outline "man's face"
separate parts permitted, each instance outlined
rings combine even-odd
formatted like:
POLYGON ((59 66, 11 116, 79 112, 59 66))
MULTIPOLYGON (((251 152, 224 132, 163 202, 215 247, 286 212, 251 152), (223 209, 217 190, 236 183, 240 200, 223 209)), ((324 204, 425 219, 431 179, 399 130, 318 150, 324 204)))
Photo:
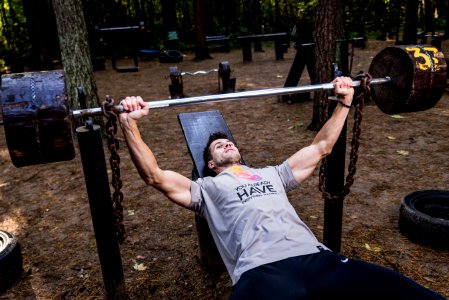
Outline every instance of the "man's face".
POLYGON ((241 156, 238 149, 236 147, 233 142, 232 142, 227 139, 217 139, 211 143, 210 147, 210 151, 212 158, 209 162, 208 166, 210 168, 226 166, 240 162, 241 156))

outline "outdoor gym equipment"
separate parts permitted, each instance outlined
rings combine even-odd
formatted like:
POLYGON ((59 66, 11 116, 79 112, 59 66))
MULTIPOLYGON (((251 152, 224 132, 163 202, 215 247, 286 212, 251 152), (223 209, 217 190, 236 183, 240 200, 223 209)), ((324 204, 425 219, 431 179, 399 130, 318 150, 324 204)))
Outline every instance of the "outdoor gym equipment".
MULTIPOLYGON (((11 158, 15 166, 19 167, 43 163, 73 159, 75 154, 72 137, 72 119, 102 115, 102 108, 92 108, 69 111, 64 83, 64 75, 62 71, 44 72, 12 74, 3 75, 0 95, 6 138, 11 158)), ((381 111, 388 114, 425 110, 431 108, 438 102, 445 90, 447 78, 447 68, 444 56, 436 47, 420 45, 418 46, 399 46, 387 47, 374 57, 369 69, 372 79, 372 98, 381 111)), ((152 101, 146 102, 150 108, 160 108, 228 100, 234 100, 317 91, 331 90, 335 87, 331 82, 312 85, 277 88, 174 99, 152 101)), ((113 107, 114 112, 119 112, 123 109, 118 105, 113 107)), ((360 81, 354 81, 355 88, 360 85, 360 81)))
POLYGON ((230 78, 231 74, 231 70, 230 65, 228 61, 223 61, 219 63, 219 67, 214 69, 206 70, 207 71, 202 70, 193 72, 180 72, 176 66, 169 68, 171 83, 169 86, 170 95, 171 99, 175 99, 184 98, 183 87, 184 87, 183 80, 183 76, 187 75, 194 76, 201 75, 205 75, 209 74, 213 72, 218 72, 218 91, 224 93, 234 92, 235 88, 236 78, 230 78), (222 84, 223 88, 221 91, 220 81, 220 77, 222 84))
MULTIPOLYGON (((6 138, 12 162, 16 167, 20 167, 73 159, 75 155, 72 134, 72 119, 95 116, 103 114, 109 119, 106 125, 109 134, 108 147, 111 151, 111 164, 114 192, 111 199, 100 128, 88 120, 85 127, 76 128, 81 158, 85 175, 86 185, 106 292, 108 298, 116 298, 125 294, 124 279, 119 248, 116 241, 123 241, 121 222, 123 215, 121 203, 123 196, 120 191, 121 185, 117 154, 118 140, 113 138, 114 127, 111 121, 115 112, 122 111, 122 106, 105 105, 101 108, 93 108, 69 111, 64 83, 64 73, 59 71, 3 75, 0 95, 6 138)), ((443 54, 434 47, 421 45, 419 46, 395 46, 384 49, 374 58, 369 70, 374 79, 370 81, 373 100, 383 112, 389 114, 425 110, 434 106, 445 92, 447 77, 447 66, 443 54)), ((217 101, 232 100, 315 91, 331 90, 335 87, 332 83, 288 88, 280 88, 168 100, 146 102, 150 108, 160 108, 217 101)), ((324 232, 328 228, 335 228, 328 225, 325 208, 325 217, 324 232)), ((354 86, 362 85, 360 81, 354 81, 354 86)), ((340 239, 338 231, 332 239, 340 239)), ((330 223, 338 223, 338 217, 330 223)), ((322 238, 326 241, 326 231, 322 238)))

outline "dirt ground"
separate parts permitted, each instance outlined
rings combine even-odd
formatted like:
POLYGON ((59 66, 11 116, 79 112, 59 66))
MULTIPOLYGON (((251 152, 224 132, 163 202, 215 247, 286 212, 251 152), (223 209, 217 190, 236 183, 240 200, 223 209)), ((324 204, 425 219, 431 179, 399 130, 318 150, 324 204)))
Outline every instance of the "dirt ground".
MULTIPOLYGON (((449 109, 448 92, 440 101, 433 109, 422 112, 401 114, 399 118, 384 114, 373 104, 365 106, 355 182, 344 202, 342 253, 350 257, 366 260, 398 271, 449 298, 449 252, 413 243, 398 231, 399 204, 406 194, 425 189, 449 189, 449 132, 448 127, 449 109)), ((0 229, 14 233, 21 244, 26 275, 2 295, 0 299, 102 299, 104 295, 103 283, 79 153, 72 161, 20 168, 15 168, 10 161, 3 129, 0 130, 0 229)), ((127 237, 120 249, 127 291, 130 299, 226 299, 232 285, 227 274, 212 275, 199 265, 197 238, 193 213, 171 203, 156 191, 141 181, 130 159, 125 145, 119 133, 124 200, 124 221, 127 237)), ((278 164, 301 147, 310 143, 315 133, 307 130, 312 114, 312 102, 286 104, 273 97, 153 110, 141 123, 143 137, 152 147, 162 168, 169 168, 190 177, 192 163, 177 118, 177 113, 217 109, 222 112, 248 164, 258 166, 278 164)), ((213 59, 198 62, 193 60, 193 53, 186 53, 182 63, 177 64, 179 71, 193 71, 217 68, 220 61, 228 61, 237 80, 236 90, 249 90, 283 86, 296 51, 290 47, 283 60, 276 61, 273 47, 265 46, 265 53, 253 53, 253 61, 244 63, 239 49, 226 53, 212 53, 213 59)), ((119 73, 112 70, 109 61, 106 70, 95 72, 100 98, 110 94, 117 99, 130 95, 141 95, 147 100, 169 99, 169 65, 153 60, 141 60, 138 73, 119 73)), ((312 177, 290 195, 291 203, 320 240, 323 228, 323 200, 318 188, 318 170, 312 177)), ((200 76, 184 76, 184 92, 190 96, 218 93, 217 73, 200 76)), ((368 41, 366 49, 356 48, 352 72, 367 71, 374 55, 393 42, 368 41)), ((300 84, 309 84, 307 74, 303 74, 300 84)), ((347 128, 352 129, 352 113, 347 128)))

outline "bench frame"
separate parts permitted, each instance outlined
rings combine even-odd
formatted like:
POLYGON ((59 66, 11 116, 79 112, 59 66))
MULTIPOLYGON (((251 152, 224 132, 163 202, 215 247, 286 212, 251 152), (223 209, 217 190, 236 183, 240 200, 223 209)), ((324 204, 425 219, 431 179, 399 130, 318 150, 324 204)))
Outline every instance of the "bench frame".
POLYGON ((240 42, 242 48, 243 60, 246 61, 252 61, 252 57, 251 44, 257 41, 275 41, 275 54, 276 60, 284 60, 284 53, 288 47, 289 43, 289 34, 284 32, 284 33, 263 34, 259 35, 240 36, 236 39, 240 42))

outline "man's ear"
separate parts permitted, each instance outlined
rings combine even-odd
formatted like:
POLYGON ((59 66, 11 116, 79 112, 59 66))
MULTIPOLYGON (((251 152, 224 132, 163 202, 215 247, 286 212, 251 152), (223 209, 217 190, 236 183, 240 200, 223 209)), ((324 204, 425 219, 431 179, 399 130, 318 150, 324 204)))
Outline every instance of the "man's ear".
POLYGON ((214 167, 213 159, 212 161, 211 159, 208 163, 208 168, 212 170, 214 167))

